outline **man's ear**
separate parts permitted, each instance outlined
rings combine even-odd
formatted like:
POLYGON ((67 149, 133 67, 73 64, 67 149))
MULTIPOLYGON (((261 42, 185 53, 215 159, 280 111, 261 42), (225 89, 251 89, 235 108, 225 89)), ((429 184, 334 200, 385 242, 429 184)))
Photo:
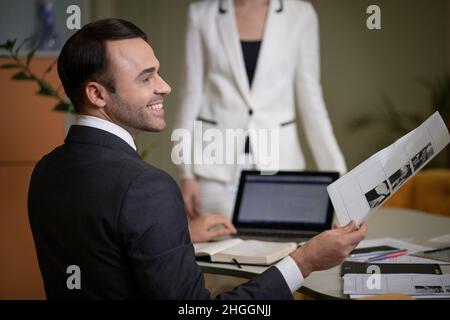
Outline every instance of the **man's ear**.
POLYGON ((88 103, 94 105, 94 106, 102 108, 106 106, 107 92, 105 88, 100 84, 94 81, 90 81, 86 84, 85 88, 85 92, 86 98, 88 103))

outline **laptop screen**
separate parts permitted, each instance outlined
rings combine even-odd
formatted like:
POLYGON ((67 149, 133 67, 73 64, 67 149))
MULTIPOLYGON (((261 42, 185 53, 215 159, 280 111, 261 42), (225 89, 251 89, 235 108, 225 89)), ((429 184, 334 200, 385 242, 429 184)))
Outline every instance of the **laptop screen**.
POLYGON ((279 172, 274 175, 262 175, 257 171, 242 171, 241 178, 234 210, 233 221, 236 227, 265 228, 297 230, 306 230, 321 231, 331 227, 333 208, 326 187, 338 178, 339 174, 335 172, 279 172))

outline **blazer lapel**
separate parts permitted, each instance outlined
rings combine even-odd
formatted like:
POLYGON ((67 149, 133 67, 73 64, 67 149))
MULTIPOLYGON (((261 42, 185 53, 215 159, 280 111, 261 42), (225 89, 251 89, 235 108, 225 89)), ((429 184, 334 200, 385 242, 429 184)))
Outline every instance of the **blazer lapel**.
POLYGON ((250 89, 246 73, 239 37, 235 16, 233 0, 225 0, 226 9, 226 13, 222 14, 218 14, 217 22, 219 31, 221 35, 224 47, 229 60, 232 71, 239 89, 249 105, 252 105, 250 100, 250 89))
POLYGON ((268 12, 263 34, 261 46, 257 61, 254 77, 252 83, 251 96, 256 97, 260 86, 265 81, 262 80, 271 76, 264 74, 266 70, 265 66, 273 64, 274 59, 281 59, 274 53, 276 48, 278 48, 277 40, 284 31, 282 29, 282 20, 287 18, 281 13, 276 13, 277 8, 276 4, 279 1, 270 0, 268 12))

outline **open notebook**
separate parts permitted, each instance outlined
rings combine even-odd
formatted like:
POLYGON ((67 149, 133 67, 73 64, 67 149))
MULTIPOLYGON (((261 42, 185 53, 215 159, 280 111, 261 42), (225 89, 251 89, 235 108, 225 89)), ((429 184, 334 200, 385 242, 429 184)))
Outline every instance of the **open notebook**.
POLYGON ((293 242, 273 242, 254 240, 244 240, 236 238, 219 241, 204 243, 198 243, 194 244, 195 254, 198 257, 209 257, 211 262, 236 263, 241 264, 270 265, 279 260, 287 256, 297 248, 297 244, 293 242))

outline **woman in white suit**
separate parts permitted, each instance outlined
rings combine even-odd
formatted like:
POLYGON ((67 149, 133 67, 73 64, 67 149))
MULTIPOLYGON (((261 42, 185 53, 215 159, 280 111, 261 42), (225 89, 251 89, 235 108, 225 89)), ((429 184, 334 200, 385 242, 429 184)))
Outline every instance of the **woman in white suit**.
MULTIPOLYGON (((346 171, 345 162, 334 135, 324 102, 320 83, 318 23, 316 13, 310 3, 297 0, 207 0, 191 4, 189 8, 187 29, 184 76, 180 93, 181 102, 175 127, 189 130, 193 137, 194 123, 201 120, 203 130, 214 128, 225 134, 226 129, 244 129, 237 133, 236 149, 225 149, 224 153, 234 153, 232 158, 252 157, 252 152, 257 146, 257 136, 245 133, 249 131, 257 132, 262 129, 278 129, 279 140, 276 165, 278 170, 305 170, 305 161, 299 142, 296 125, 296 110, 319 170, 346 171)), ((179 165, 183 195, 189 215, 194 216, 201 212, 219 212, 231 216, 237 184, 242 164, 194 164, 184 163, 179 165)), ((244 168, 264 169, 263 164, 253 157, 255 163, 244 168)), ((194 146, 200 146, 202 141, 193 141, 194 146)))

